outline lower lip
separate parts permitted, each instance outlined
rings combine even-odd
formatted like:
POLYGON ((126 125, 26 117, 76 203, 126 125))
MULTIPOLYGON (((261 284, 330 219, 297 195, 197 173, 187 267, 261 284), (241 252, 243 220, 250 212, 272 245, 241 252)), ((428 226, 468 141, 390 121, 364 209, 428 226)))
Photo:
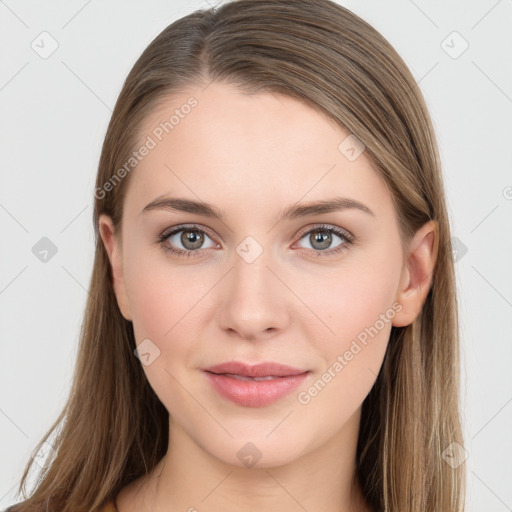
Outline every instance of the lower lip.
POLYGON ((306 372, 298 375, 282 377, 262 381, 246 380, 239 380, 224 374, 216 374, 205 371, 206 374, 211 384, 217 392, 226 398, 239 405, 247 407, 262 407, 273 403, 288 394, 302 384, 310 372, 306 372))

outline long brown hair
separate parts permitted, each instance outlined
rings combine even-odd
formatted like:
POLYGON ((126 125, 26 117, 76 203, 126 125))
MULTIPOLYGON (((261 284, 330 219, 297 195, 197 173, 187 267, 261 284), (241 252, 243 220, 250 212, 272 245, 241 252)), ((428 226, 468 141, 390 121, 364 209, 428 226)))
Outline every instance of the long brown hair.
POLYGON ((48 460, 29 498, 24 488, 33 460, 27 464, 17 493, 25 498, 13 511, 45 510, 75 512, 96 510, 134 479, 151 471, 167 451, 169 414, 152 390, 136 356, 133 325, 121 315, 113 290, 110 263, 98 232, 99 215, 109 214, 118 232, 130 172, 106 193, 103 185, 113 178, 140 141, 143 122, 158 103, 184 86, 221 81, 232 83, 249 92, 279 92, 301 100, 324 113, 358 137, 385 180, 395 204, 404 241, 429 219, 438 221, 439 249, 432 285, 421 312, 412 325, 392 329, 384 362, 375 384, 363 405, 357 455, 357 476, 366 499, 373 509, 391 512, 463 511, 465 478, 462 464, 453 468, 443 460, 442 452, 453 443, 463 444, 459 413, 459 346, 456 293, 449 225, 438 150, 432 125, 422 94, 406 65, 386 39, 357 15, 329 0, 237 0, 209 10, 200 10, 176 21, 161 32, 140 56, 126 79, 114 109, 104 141, 96 181, 93 222, 96 236, 96 250, 72 388, 65 408, 38 445, 38 449, 53 436, 51 443, 56 451, 53 460, 48 460))

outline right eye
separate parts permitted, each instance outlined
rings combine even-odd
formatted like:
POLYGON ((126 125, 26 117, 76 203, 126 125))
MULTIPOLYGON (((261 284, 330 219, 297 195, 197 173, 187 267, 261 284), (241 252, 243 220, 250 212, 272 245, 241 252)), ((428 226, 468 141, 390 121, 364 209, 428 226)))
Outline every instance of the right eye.
POLYGON ((202 249, 214 247, 217 245, 209 236, 205 231, 195 226, 178 226, 170 231, 167 231, 160 235, 158 241, 166 251, 173 253, 179 256, 191 256, 202 249), (202 247, 207 237, 211 241, 211 245, 208 247, 202 247))

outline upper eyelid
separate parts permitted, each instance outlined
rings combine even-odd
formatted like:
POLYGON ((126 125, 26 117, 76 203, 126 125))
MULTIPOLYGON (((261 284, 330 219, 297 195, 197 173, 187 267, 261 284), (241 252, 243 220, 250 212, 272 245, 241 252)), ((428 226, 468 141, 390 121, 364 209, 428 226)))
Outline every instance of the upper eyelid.
POLYGON ((312 231, 317 230, 323 230, 330 231, 339 236, 340 234, 344 236, 348 239, 352 240, 355 237, 347 229, 337 226, 323 223, 325 224, 318 224, 311 227, 307 227, 303 230, 299 230, 298 234, 295 236, 300 236, 300 238, 312 231))
POLYGON ((210 238, 215 239, 207 228, 198 225, 192 224, 190 225, 179 225, 169 229, 170 230, 164 230, 160 236, 162 238, 167 238, 173 235, 182 231, 188 230, 195 231, 193 230, 201 231, 208 235, 210 238))

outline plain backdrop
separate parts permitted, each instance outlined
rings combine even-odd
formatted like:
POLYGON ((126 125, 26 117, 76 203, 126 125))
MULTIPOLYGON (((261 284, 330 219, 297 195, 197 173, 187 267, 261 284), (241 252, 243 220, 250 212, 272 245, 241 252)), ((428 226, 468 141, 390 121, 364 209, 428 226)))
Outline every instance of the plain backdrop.
MULTIPOLYGON (((178 18, 209 4, 202 1, 61 0, 48 2, 4 0, 0 2, 0 169, 0 259, 0 510, 15 502, 15 489, 35 445, 60 412, 69 391, 92 264, 94 242, 92 215, 94 183, 102 142, 113 106, 125 77, 142 51, 161 30, 178 18), (34 254, 43 237, 49 238, 57 251, 45 264, 34 254)), ((420 0, 386 1, 340 1, 379 30, 397 49, 415 76, 431 110, 440 147, 449 208, 457 253, 456 267, 459 291, 463 362, 462 389, 468 477, 468 511, 503 512, 512 510, 512 345, 512 259, 512 65, 512 2, 508 0, 457 1, 449 2, 420 0)))

